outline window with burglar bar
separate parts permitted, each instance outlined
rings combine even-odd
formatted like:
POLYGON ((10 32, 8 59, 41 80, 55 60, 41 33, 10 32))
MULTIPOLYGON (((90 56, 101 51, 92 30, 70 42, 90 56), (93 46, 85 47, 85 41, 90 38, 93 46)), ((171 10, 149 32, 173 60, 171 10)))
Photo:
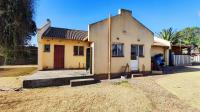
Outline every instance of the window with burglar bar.
POLYGON ((84 47, 82 46, 74 46, 74 56, 84 56, 84 47))
POLYGON ((121 44, 112 44, 112 57, 123 57, 124 55, 124 49, 123 51, 124 47, 124 44, 120 43, 121 44))

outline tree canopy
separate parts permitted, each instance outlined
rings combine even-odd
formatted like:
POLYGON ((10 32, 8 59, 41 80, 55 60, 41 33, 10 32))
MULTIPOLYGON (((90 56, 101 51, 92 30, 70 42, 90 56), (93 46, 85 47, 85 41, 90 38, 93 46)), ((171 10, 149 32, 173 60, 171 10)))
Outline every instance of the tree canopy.
POLYGON ((191 45, 195 47, 199 47, 200 45, 200 28, 198 27, 188 27, 178 32, 180 35, 182 40, 185 45, 191 45))
POLYGON ((158 37, 159 37, 166 40, 170 41, 172 45, 173 44, 174 45, 179 43, 180 40, 182 44, 187 45, 191 45, 193 48, 198 47, 199 49, 200 45, 200 28, 198 27, 188 27, 182 30, 178 31, 173 30, 173 28, 164 29, 160 32, 158 33, 158 37))
POLYGON ((30 40, 31 40, 31 37, 36 34, 36 24, 33 19, 34 11, 34 1, 32 0, 0 0, 0 43, 0 54, 4 56, 6 58, 9 56, 14 55, 14 53, 17 47, 21 46, 28 45, 30 40))
POLYGON ((175 44, 178 43, 179 40, 178 40, 180 37, 179 33, 176 31, 171 27, 167 29, 164 29, 160 32, 158 33, 158 37, 171 42, 171 44, 175 44))

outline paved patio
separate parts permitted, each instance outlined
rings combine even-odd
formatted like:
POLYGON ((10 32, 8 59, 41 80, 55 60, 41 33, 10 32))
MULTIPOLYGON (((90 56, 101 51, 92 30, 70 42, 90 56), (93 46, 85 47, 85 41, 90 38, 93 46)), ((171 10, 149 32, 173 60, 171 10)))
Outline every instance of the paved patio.
POLYGON ((27 76, 24 77, 25 80, 29 80, 42 79, 47 79, 58 78, 73 77, 87 76, 91 75, 90 73, 85 70, 50 70, 46 71, 38 71, 35 73, 31 75, 27 76))
POLYGON ((4 66, 0 66, 0 68, 20 68, 33 67, 37 68, 39 66, 37 65, 2 65, 4 66))

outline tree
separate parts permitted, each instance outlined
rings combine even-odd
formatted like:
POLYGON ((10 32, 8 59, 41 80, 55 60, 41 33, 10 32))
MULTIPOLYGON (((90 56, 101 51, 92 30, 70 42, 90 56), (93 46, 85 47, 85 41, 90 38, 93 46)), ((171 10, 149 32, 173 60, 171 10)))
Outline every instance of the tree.
POLYGON ((0 37, 0 55, 4 55, 3 56, 5 59, 4 65, 5 63, 6 65, 8 58, 15 58, 16 56, 15 52, 17 48, 18 48, 21 46, 28 45, 31 38, 36 32, 36 25, 33 19, 34 11, 34 1, 32 0, 1 0, 0 3, 0 37))
POLYGON ((179 32, 183 40, 183 43, 186 45, 193 45, 191 46, 196 47, 200 46, 200 28, 198 27, 189 27, 184 29, 179 32))
POLYGON ((182 38, 183 43, 186 45, 189 45, 193 48, 189 48, 188 51, 191 52, 191 50, 198 49, 199 49, 200 45, 200 28, 198 27, 188 27, 180 31, 179 32, 182 38))
POLYGON ((172 26, 171 28, 165 29, 164 29, 160 32, 158 33, 158 37, 171 42, 171 44, 175 44, 178 43, 180 36, 179 32, 177 32, 174 30, 173 30, 172 26))

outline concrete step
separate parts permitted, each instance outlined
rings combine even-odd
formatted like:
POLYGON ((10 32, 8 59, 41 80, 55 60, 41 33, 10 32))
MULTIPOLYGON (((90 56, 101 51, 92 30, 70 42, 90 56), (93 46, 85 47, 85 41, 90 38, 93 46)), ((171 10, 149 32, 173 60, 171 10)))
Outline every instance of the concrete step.
POLYGON ((83 76, 78 76, 70 77, 70 80, 81 79, 87 79, 95 77, 92 75, 81 75, 83 76))
POLYGON ((65 77, 53 78, 55 77, 51 78, 53 77, 48 77, 40 79, 41 78, 35 79, 24 79, 23 82, 23 88, 35 88, 46 87, 57 86, 70 85, 70 80, 86 79, 89 79, 95 77, 92 75, 82 75, 84 76, 79 76, 65 77))
POLYGON ((100 82, 99 80, 95 80, 94 78, 89 78, 85 79, 79 79, 71 80, 70 83, 71 87, 80 86, 85 85, 94 84, 100 82))
POLYGON ((134 77, 140 77, 144 75, 140 73, 133 73, 135 74, 130 74, 134 77))
POLYGON ((30 80, 32 79, 26 80, 28 79, 24 80, 23 81, 23 88, 36 88, 45 87, 58 86, 69 85, 70 83, 70 79, 67 77, 64 77, 60 78, 50 78, 40 79, 36 79, 30 80))

